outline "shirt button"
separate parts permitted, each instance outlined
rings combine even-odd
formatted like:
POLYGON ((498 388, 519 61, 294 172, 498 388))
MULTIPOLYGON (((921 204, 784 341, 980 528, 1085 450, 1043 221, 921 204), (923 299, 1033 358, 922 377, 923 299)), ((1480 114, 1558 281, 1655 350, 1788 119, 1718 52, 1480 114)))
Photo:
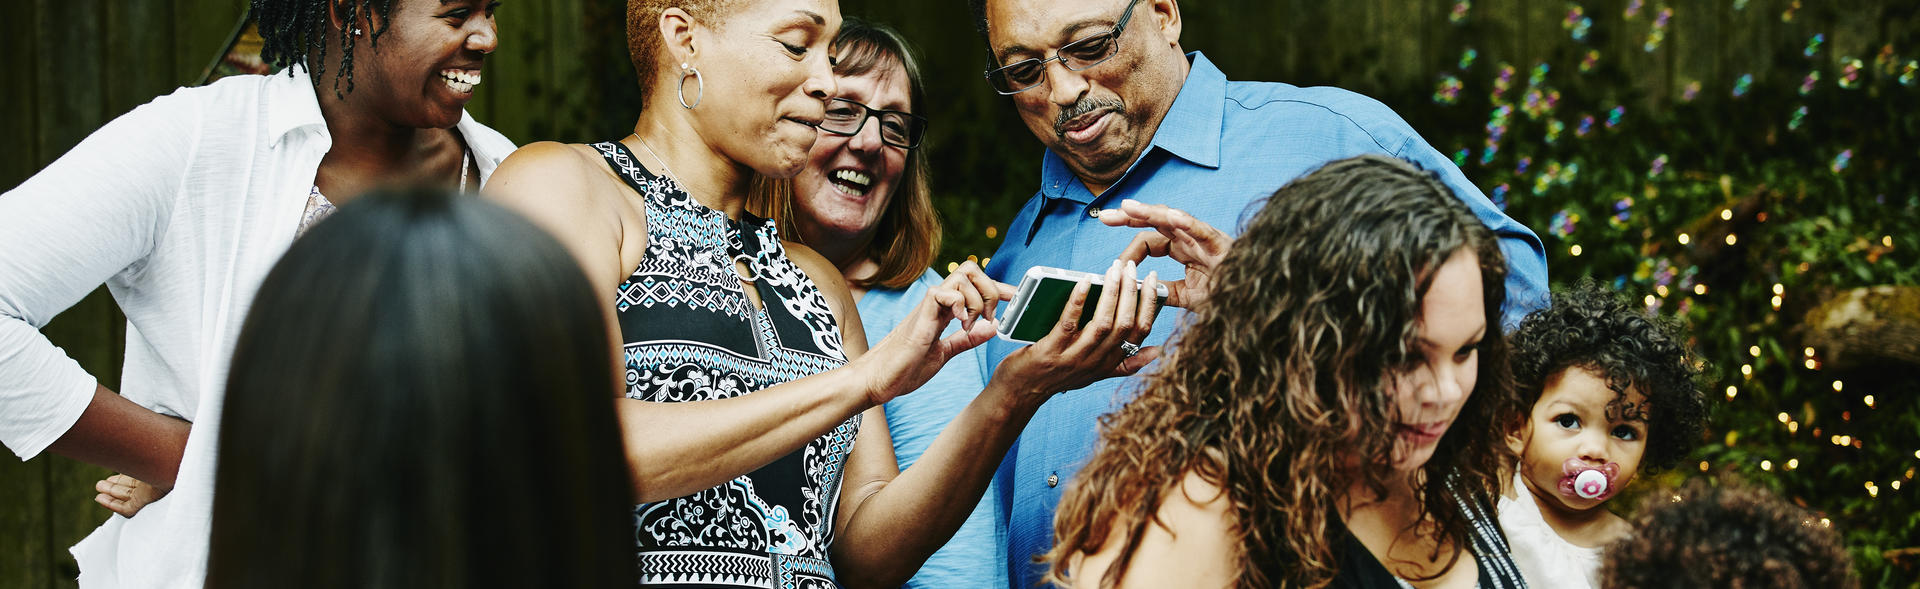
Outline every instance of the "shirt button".
POLYGON ((1057 486, 1059 478, 1056 472, 1052 474, 1049 474, 1046 480, 1048 488, 1052 488, 1057 486))
POLYGON ((1089 217, 1094 218, 1098 218, 1102 210, 1101 208, 1097 207, 1091 207, 1087 210, 1089 217))

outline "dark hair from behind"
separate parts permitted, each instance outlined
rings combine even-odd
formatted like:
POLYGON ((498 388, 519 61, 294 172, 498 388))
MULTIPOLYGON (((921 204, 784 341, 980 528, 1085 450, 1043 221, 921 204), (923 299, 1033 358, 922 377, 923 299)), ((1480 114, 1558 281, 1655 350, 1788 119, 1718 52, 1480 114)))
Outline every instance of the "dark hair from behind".
POLYGON ((1528 315, 1510 337, 1514 386, 1525 408, 1537 403, 1547 383, 1570 367, 1594 371, 1617 395, 1607 412, 1644 413, 1649 436, 1641 468, 1652 473, 1671 468, 1698 446, 1707 420, 1707 409, 1699 381, 1702 371, 1697 356, 1687 347, 1685 327, 1677 320, 1662 319, 1588 278, 1552 294, 1550 306, 1528 315), (1639 390, 1646 398, 1645 407, 1631 407, 1626 398, 1630 390, 1639 390))
POLYGON ((1710 587, 1737 589, 1854 589, 1860 585, 1851 560, 1832 525, 1761 488, 1733 482, 1694 479, 1676 493, 1656 492, 1647 496, 1633 522, 1636 533, 1606 548, 1600 586, 1610 589, 1654 589, 1710 587))
POLYGON ((1338 575, 1336 546, 1343 531, 1337 503, 1354 487, 1385 495, 1391 480, 1396 407, 1387 391, 1388 380, 1416 354, 1417 323, 1434 275, 1455 252, 1476 254, 1488 331, 1480 343, 1475 387, 1416 479, 1422 514, 1436 524, 1418 531, 1465 545, 1472 527, 1442 482, 1450 478, 1481 501, 1499 491, 1500 470, 1516 459, 1499 427, 1521 410, 1506 372, 1506 345, 1499 329, 1507 269, 1497 239, 1443 183, 1405 161, 1367 154, 1332 162, 1281 187, 1255 214, 1221 263, 1208 297, 1171 345, 1172 354, 1135 400, 1102 419, 1100 449, 1066 492, 1055 518, 1056 547, 1047 555, 1057 582, 1074 552, 1095 553, 1118 533, 1124 547, 1102 584, 1117 585, 1161 503, 1189 471, 1221 487, 1230 501, 1238 544, 1236 587, 1306 587, 1323 585, 1338 575))
POLYGON ((529 222, 488 202, 435 190, 373 192, 350 203, 295 243, 262 283, 236 344, 220 428, 207 587, 631 586, 636 583, 629 478, 613 404, 618 391, 607 327, 593 289, 561 244, 529 222))
MULTIPOLYGON (((316 87, 327 70, 327 35, 331 26, 330 14, 337 0, 251 0, 251 12, 262 40, 261 59, 276 69, 301 64, 307 68, 316 87)), ((351 31, 354 23, 362 19, 379 24, 367 32, 370 46, 376 45, 387 29, 389 19, 375 17, 393 14, 394 0, 349 0, 338 3, 341 22, 350 23, 338 32, 338 43, 341 53, 332 88, 338 96, 353 90, 354 51, 355 45, 351 31), (339 85, 343 78, 347 83, 344 93, 339 85)))

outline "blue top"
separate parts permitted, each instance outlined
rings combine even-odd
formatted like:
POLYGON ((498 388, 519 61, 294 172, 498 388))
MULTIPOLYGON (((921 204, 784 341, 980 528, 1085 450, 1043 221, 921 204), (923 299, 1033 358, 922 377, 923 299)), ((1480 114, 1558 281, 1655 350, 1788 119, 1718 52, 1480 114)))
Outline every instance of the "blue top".
MULTIPOLYGON (((903 471, 917 461, 941 432, 967 406, 984 387, 988 367, 979 348, 957 355, 920 389, 885 403, 885 412, 899 466, 903 471)), ((932 555, 905 587, 914 588, 1006 588, 1006 519, 996 482, 991 484, 968 518, 946 545, 932 555)), ((923 299, 929 287, 939 284, 943 278, 930 269, 903 290, 871 289, 856 303, 870 346, 879 342, 923 299)))
MULTIPOLYGON (((1199 219, 1235 236, 1259 203, 1286 183, 1333 160, 1371 153, 1396 156, 1434 173, 1496 233, 1510 268, 1503 324, 1510 326, 1546 301, 1547 279, 1543 245, 1532 231, 1504 215, 1462 172, 1385 105, 1364 96, 1331 87, 1302 88, 1282 83, 1230 81, 1199 52, 1193 52, 1189 76, 1142 156, 1103 196, 1094 196, 1054 152, 1044 153, 1040 188, 1007 227, 1004 241, 986 270, 993 279, 1014 284, 1033 265, 1101 272, 1140 230, 1105 226, 1091 215, 1126 198, 1183 209, 1199 219)), ((998 472, 1001 498, 1009 506, 1010 576, 1017 589, 1032 587, 1041 577, 1030 559, 1050 548, 1053 515, 1067 480, 1087 461, 1097 440, 1097 417, 1116 408, 1139 387, 1137 379, 1113 379, 1055 397, 1038 411, 998 472)), ((1146 345, 1163 344, 1184 312, 1162 312, 1146 345)), ((1166 258, 1149 258, 1139 270, 1174 279, 1184 274, 1178 263, 1166 258)), ((996 364, 1020 345, 997 339, 985 345, 987 368, 996 364)))

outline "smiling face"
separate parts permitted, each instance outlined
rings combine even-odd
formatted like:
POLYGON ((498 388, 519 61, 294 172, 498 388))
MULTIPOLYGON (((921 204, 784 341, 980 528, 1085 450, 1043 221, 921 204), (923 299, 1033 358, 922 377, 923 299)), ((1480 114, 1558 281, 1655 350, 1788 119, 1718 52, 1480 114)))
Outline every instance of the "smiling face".
POLYGON ((1624 398, 1608 387, 1605 379, 1586 368, 1572 367, 1558 373, 1548 380, 1522 427, 1520 439, 1521 474, 1526 486, 1544 508, 1579 512, 1597 507, 1634 478, 1646 447, 1645 396, 1632 388, 1624 398), (1569 470, 1599 469, 1614 463, 1606 495, 1591 499, 1562 487, 1562 481, 1574 473, 1569 470))
MULTIPOLYGON (((1134 6, 1130 22, 1114 41, 1118 48, 1112 58, 1081 71, 1071 71, 1059 62, 1049 62, 1040 84, 1010 96, 1026 126, 1082 180, 1100 190, 1116 182, 1149 143, 1185 79, 1187 64, 1178 44, 1180 25, 1177 8, 1171 1, 1143 1, 1134 6)), ((1112 0, 989 0, 986 4, 989 44, 996 67, 1029 59, 1052 59, 1059 47, 1113 28, 1128 2, 1112 0)))
POLYGON ((1397 409, 1396 437, 1393 455, 1393 468, 1404 475, 1423 467, 1464 406, 1477 381, 1479 366, 1478 346, 1486 334, 1487 324, 1478 258, 1471 250, 1463 248, 1450 255, 1436 272, 1422 301, 1416 329, 1417 339, 1409 365, 1397 371, 1390 379, 1387 390, 1397 409))
MULTIPOLYGON (((908 149, 885 144, 880 137, 880 121, 870 117, 858 132, 851 136, 821 133, 812 148, 807 168, 795 179, 794 205, 803 240, 810 244, 843 241, 862 243, 870 240, 896 189, 900 186, 908 155, 908 149)), ((891 60, 859 76, 837 78, 838 97, 865 104, 874 109, 913 112, 907 70, 899 61, 891 60)))
POLYGON ((494 14, 499 3, 492 0, 399 0, 394 5, 385 31, 380 34, 377 45, 372 44, 372 34, 357 37, 354 92, 347 94, 348 101, 368 104, 394 125, 418 128, 451 128, 460 121, 462 110, 482 80, 482 63, 498 44, 494 14))
MULTIPOLYGON (((841 18, 836 0, 773 0, 751 3, 729 13, 722 22, 702 22, 693 38, 693 53, 686 61, 700 72, 700 82, 685 78, 685 101, 693 105, 691 123, 711 148, 729 159, 768 177, 789 178, 801 171, 816 137, 815 126, 824 115, 824 101, 835 91, 828 50, 841 18)), ((676 61, 661 70, 656 83, 664 89, 665 100, 656 100, 649 108, 679 108, 674 88, 683 81, 676 61)))

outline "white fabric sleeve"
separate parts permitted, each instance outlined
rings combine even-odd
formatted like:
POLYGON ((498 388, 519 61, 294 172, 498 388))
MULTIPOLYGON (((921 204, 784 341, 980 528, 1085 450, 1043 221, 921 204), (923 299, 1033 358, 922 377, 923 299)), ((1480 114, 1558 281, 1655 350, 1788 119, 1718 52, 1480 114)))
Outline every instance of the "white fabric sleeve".
POLYGON ((0 441, 23 460, 33 458, 70 429, 89 404, 98 381, 38 331, 57 315, 114 276, 132 277, 155 247, 194 154, 201 113, 190 92, 180 92, 157 99, 111 121, 34 176, 0 196, 0 441))

